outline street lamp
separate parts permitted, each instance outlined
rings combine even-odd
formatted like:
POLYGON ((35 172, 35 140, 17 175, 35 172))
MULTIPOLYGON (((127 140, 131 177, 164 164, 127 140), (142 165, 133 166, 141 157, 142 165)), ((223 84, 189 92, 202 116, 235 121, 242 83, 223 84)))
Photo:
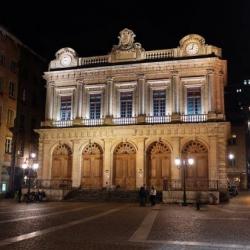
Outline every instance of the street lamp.
POLYGON ((229 153, 228 155, 229 163, 231 167, 234 167, 235 163, 235 155, 233 153, 229 153))
POLYGON ((28 178, 28 188, 27 195, 28 197, 27 198, 29 202, 30 198, 30 194, 31 178, 31 169, 36 170, 40 167, 39 166, 38 163, 35 162, 36 154, 32 152, 29 157, 30 158, 26 158, 26 159, 22 165, 23 170, 28 169, 28 177, 25 178, 28 178))
POLYGON ((182 168, 183 174, 183 201, 182 205, 185 206, 187 206, 186 195, 186 169, 189 165, 190 166, 194 164, 194 159, 192 158, 187 158, 183 159, 177 158, 175 160, 175 164, 178 168, 182 168))

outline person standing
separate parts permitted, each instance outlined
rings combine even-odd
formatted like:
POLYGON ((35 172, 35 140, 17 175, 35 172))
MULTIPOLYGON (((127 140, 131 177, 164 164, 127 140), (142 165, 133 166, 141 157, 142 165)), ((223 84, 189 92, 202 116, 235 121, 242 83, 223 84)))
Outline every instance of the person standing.
POLYGON ((152 186, 150 192, 150 198, 151 206, 154 206, 156 202, 156 195, 157 193, 155 188, 153 187, 155 186, 152 186))
POLYGON ((19 204, 21 202, 22 194, 22 189, 23 188, 19 187, 17 195, 18 201, 19 204))
POLYGON ((145 206, 146 202, 146 198, 147 194, 145 186, 146 185, 142 186, 141 187, 139 191, 139 194, 140 206, 145 206))

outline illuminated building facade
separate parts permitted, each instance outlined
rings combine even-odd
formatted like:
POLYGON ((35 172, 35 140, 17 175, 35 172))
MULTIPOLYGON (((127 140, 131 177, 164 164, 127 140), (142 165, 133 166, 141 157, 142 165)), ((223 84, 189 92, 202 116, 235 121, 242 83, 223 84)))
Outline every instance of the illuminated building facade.
POLYGON ((186 182, 188 190, 201 190, 207 193, 213 190, 225 190, 227 186, 227 142, 230 135, 230 123, 225 121, 224 100, 224 89, 227 79, 227 66, 226 61, 221 59, 221 49, 211 45, 207 45, 203 37, 195 34, 188 35, 181 39, 179 47, 171 49, 145 51, 140 43, 134 42, 135 34, 130 29, 123 29, 119 35, 119 44, 114 46, 109 55, 89 57, 78 57, 77 53, 71 48, 62 48, 56 54, 56 58, 50 62, 49 70, 43 74, 47 84, 46 115, 42 127, 38 132, 40 136, 39 143, 39 157, 40 163, 39 178, 48 184, 54 181, 67 180, 75 187, 89 188, 118 187, 128 190, 136 189, 145 183, 148 186, 154 185, 158 191, 163 189, 163 182, 167 180, 167 188, 178 193, 182 188, 182 171, 175 166, 175 158, 180 157, 185 158, 191 155, 195 160, 195 164, 187 170, 186 182))

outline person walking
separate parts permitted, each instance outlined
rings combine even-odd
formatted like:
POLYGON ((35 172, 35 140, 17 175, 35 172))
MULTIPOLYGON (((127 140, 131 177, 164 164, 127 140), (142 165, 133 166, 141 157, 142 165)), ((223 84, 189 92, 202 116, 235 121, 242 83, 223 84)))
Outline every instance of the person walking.
POLYGON ((150 192, 150 198, 151 206, 154 206, 156 202, 156 195, 157 193, 155 188, 153 187, 155 186, 152 186, 150 192))
POLYGON ((147 194, 146 189, 144 184, 143 187, 142 185, 139 191, 139 194, 140 206, 145 206, 146 204, 146 198, 147 194))

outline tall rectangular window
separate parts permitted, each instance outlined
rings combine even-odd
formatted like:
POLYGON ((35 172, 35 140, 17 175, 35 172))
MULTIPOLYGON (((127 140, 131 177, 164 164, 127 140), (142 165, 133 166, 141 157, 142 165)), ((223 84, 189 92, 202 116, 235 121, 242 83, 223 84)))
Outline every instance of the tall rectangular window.
POLYGON ((90 95, 89 104, 89 108, 90 108, 89 112, 90 116, 90 119, 100 119, 101 115, 101 94, 92 94, 90 95))
POLYGON ((154 90, 153 93, 153 115, 156 116, 165 116, 166 112, 166 91, 164 90, 154 90))
POLYGON ((0 53, 0 65, 5 65, 5 56, 4 55, 0 53))
POLYGON ((9 126, 13 126, 14 124, 14 111, 9 109, 8 108, 7 117, 7 125, 9 126))
POLYGON ((6 138, 5 143, 5 153, 10 154, 11 154, 12 150, 12 138, 6 138))
POLYGON ((187 114, 201 114, 201 89, 197 87, 195 88, 188 88, 187 91, 187 114))
POLYGON ((9 83, 9 97, 14 98, 15 98, 15 83, 11 81, 9 83))
POLYGON ((63 120, 71 120, 71 116, 72 104, 71 96, 61 96, 61 100, 60 113, 60 119, 63 120))
POLYGON ((120 95, 120 116, 123 117, 132 117, 133 98, 133 92, 121 92, 120 95))

